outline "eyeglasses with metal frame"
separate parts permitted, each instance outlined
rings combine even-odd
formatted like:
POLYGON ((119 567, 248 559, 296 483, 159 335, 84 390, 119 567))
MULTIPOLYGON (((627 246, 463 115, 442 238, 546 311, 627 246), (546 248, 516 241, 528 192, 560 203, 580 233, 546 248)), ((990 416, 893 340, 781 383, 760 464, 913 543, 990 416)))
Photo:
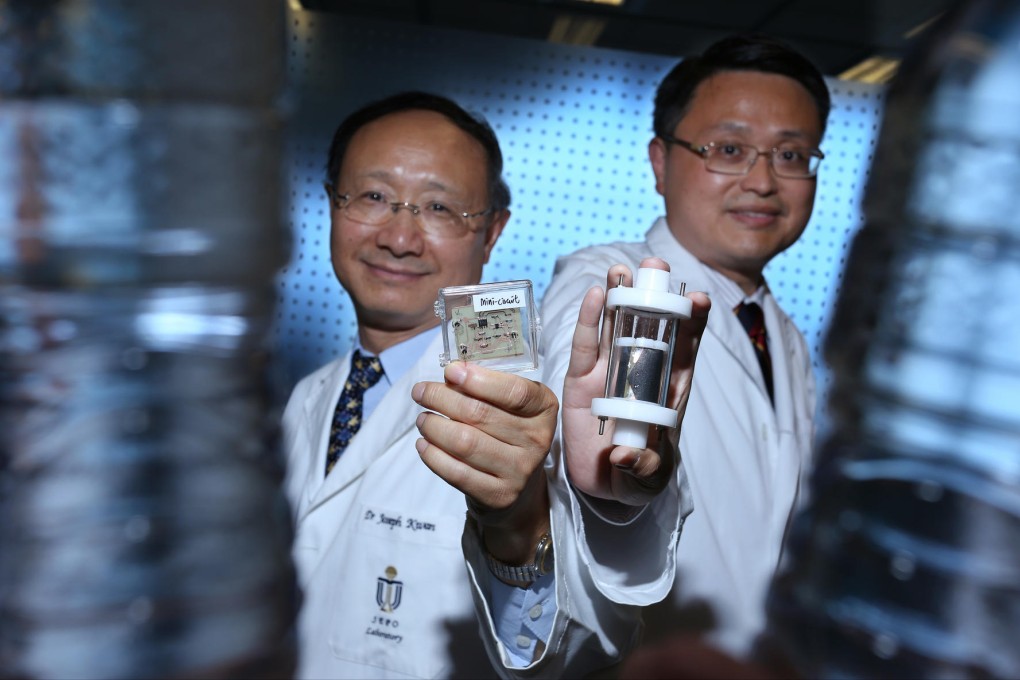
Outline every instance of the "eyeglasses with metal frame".
POLYGON ((417 218, 416 222, 425 233, 442 238, 457 238, 463 236, 472 230, 468 220, 493 213, 492 207, 473 213, 463 211, 441 202, 430 199, 424 206, 404 201, 393 201, 380 191, 366 191, 354 196, 338 193, 333 184, 325 182, 324 186, 334 208, 342 210, 347 217, 353 221, 372 226, 382 226, 395 217, 400 209, 407 209, 417 218))
POLYGON ((665 142, 679 146, 701 156, 707 170, 716 173, 732 175, 747 175, 760 155, 766 155, 773 172, 779 177, 794 179, 807 179, 815 177, 824 154, 820 150, 791 144, 784 144, 765 151, 760 150, 753 146, 736 142, 712 142, 699 146, 687 141, 667 135, 658 135, 665 142))

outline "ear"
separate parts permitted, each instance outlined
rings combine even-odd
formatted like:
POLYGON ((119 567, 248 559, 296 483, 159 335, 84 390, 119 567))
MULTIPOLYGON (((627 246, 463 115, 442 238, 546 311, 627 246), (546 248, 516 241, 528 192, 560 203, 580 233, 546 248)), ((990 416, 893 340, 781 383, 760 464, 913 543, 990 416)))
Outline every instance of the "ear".
POLYGON ((665 184, 666 165, 668 156, 668 151, 666 143, 660 137, 655 137, 649 142, 648 149, 649 158, 655 177, 655 186, 657 193, 664 196, 665 184))
POLYGON ((512 212, 508 210, 504 210, 495 216, 487 229, 485 234, 484 255, 483 264, 487 264, 489 260, 491 253, 497 241, 508 221, 512 212))

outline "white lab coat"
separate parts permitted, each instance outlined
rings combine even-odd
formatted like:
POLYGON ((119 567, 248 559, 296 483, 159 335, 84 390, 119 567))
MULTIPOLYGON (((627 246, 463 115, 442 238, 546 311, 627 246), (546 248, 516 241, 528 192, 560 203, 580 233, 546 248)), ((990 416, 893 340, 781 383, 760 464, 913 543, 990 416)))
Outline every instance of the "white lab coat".
MULTIPOLYGON (((629 601, 618 586, 639 577, 646 585, 640 605, 670 597, 644 614, 649 636, 655 637, 673 628, 705 630, 709 640, 731 654, 744 655, 764 626, 764 598, 779 563, 786 527, 801 497, 810 462, 816 390, 809 354, 802 335, 768 292, 763 305, 773 367, 775 409, 770 402, 756 357, 742 325, 731 310, 713 307, 697 358, 694 386, 682 428, 680 448, 693 497, 694 510, 678 530, 676 486, 658 498, 640 519, 646 530, 630 529, 631 535, 644 537, 639 559, 629 547, 626 535, 617 533, 612 541, 591 540, 606 529, 574 503, 574 519, 585 560, 590 560, 597 587, 615 600, 629 601), (650 536, 659 540, 655 549, 649 547, 650 536), (658 533, 646 526, 660 526, 658 533)), ((702 265, 676 241, 663 217, 647 233, 645 242, 611 244, 583 249, 558 261, 553 280, 543 300, 545 382, 560 393, 573 329, 583 293, 592 286, 605 286, 607 268, 620 262, 635 270, 644 257, 659 256, 671 264, 671 291, 686 281, 687 290, 711 291, 702 265)))
MULTIPOLYGON (((439 334, 414 366, 391 387, 323 482, 330 421, 349 368, 349 356, 326 365, 300 381, 292 394, 283 418, 284 448, 288 466, 285 485, 295 515, 296 533, 293 551, 304 599, 299 619, 299 678, 488 677, 496 674, 486 655, 505 660, 505 651, 496 638, 488 608, 488 576, 472 521, 465 532, 465 497, 422 464, 414 444, 419 435, 414 423, 422 409, 410 399, 411 386, 422 380, 443 381, 438 361, 442 339, 439 334), (484 641, 479 633, 479 620, 483 621, 484 641)), ((558 608, 545 656, 526 669, 500 668, 500 676, 558 677, 567 672, 577 675, 609 663, 620 635, 629 646, 639 612, 604 600, 580 571, 573 546, 562 544, 571 533, 556 530, 565 512, 554 509, 552 520, 556 559, 556 593, 558 608)))

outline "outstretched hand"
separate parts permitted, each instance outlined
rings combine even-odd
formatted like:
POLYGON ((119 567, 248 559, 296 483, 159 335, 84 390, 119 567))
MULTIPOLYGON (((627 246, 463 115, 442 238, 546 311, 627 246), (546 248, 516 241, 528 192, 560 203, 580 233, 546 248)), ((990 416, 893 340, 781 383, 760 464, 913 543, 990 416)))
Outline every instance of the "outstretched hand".
MULTIPOLYGON (((678 320, 669 388, 666 405, 678 412, 678 425, 676 429, 650 428, 648 448, 642 449, 612 445, 613 420, 607 421, 604 435, 599 435, 600 420, 591 413, 591 400, 604 395, 612 338, 613 309, 606 309, 600 326, 606 295, 602 288, 595 287, 587 291, 582 302, 572 342, 570 358, 564 382, 562 410, 564 452, 571 481, 575 488, 591 496, 613 500, 630 505, 641 505, 650 501, 667 486, 676 469, 680 428, 690 395, 697 352, 706 324, 711 304, 707 294, 696 292, 686 295, 692 301, 692 317, 688 320, 678 320)), ((632 274, 625 265, 615 265, 608 271, 606 291, 621 284, 632 285, 632 274)), ((640 266, 669 270, 668 263, 658 258, 646 258, 640 266)))
POLYGON ((543 464, 555 433, 558 405, 555 395, 544 385, 517 375, 493 371, 471 363, 454 362, 445 367, 445 383, 421 382, 412 387, 412 399, 435 413, 423 412, 416 422, 422 437, 415 445, 423 461, 433 472, 466 495, 482 527, 486 548, 496 558, 512 564, 522 564, 532 557, 539 538, 549 527, 548 511, 549 505, 543 464))

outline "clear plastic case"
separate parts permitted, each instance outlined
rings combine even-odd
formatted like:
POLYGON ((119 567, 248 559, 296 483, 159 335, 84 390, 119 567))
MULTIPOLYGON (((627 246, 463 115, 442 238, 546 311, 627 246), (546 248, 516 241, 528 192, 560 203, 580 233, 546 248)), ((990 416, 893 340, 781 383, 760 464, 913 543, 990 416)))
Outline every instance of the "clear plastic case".
POLYGON ((527 279, 494 283, 441 288, 434 306, 436 316, 442 320, 444 351, 440 356, 440 365, 444 366, 455 360, 470 361, 494 370, 517 372, 537 369, 539 365, 538 344, 540 325, 534 302, 532 282, 527 279))

